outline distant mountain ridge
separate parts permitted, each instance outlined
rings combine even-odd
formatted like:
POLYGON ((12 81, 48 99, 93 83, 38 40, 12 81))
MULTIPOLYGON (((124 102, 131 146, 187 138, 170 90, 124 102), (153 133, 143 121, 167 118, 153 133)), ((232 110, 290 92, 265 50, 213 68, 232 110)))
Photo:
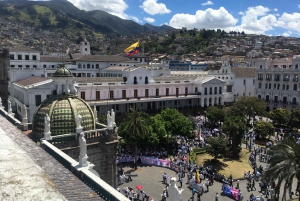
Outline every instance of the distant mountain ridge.
POLYGON ((0 1, 0 13, 1 17, 5 17, 11 20, 20 21, 36 27, 39 27, 55 31, 57 30, 69 32, 75 31, 76 32, 84 31, 90 33, 96 32, 106 35, 118 35, 131 36, 154 31, 159 33, 166 30, 173 30, 174 28, 166 25, 158 26, 154 26, 149 24, 141 25, 131 20, 125 20, 101 10, 87 11, 81 10, 68 1, 66 0, 38 1, 16 0, 11 0, 9 1, 0 1))

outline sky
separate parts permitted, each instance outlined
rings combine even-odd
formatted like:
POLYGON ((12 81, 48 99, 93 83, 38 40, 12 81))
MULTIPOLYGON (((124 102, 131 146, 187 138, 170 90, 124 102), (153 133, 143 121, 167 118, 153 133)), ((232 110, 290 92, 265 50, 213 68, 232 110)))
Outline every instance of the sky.
POLYGON ((279 35, 295 37, 300 37, 300 0, 210 0, 131 0, 68 0, 80 9, 89 11, 92 10, 102 10, 124 19, 132 20, 143 25, 147 23, 158 26, 164 24, 177 28, 185 27, 189 29, 197 28, 198 29, 223 29, 226 31, 243 31, 249 34, 253 33, 258 34, 262 34, 275 36, 279 35))

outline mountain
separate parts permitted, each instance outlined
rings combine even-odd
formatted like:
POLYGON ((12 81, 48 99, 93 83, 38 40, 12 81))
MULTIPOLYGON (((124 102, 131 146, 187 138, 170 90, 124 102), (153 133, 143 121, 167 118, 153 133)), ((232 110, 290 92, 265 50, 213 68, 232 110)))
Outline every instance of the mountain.
POLYGON ((125 20, 110 14, 104 11, 97 10, 93 11, 88 11, 80 10, 67 0, 38 1, 16 0, 12 0, 8 1, 0 1, 0 16, 15 21, 20 21, 29 25, 54 31, 60 31, 70 35, 82 35, 82 31, 85 35, 94 34, 101 34, 109 36, 118 35, 132 36, 143 33, 155 31, 156 32, 161 32, 167 30, 172 30, 173 28, 166 25, 158 26, 154 26, 149 24, 141 25, 131 20, 125 20))

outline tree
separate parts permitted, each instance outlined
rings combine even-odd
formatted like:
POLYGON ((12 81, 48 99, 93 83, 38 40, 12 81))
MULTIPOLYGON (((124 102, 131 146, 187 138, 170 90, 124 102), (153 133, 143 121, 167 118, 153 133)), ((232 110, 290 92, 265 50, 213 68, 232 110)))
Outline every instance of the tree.
POLYGON ((269 117, 273 122, 274 125, 282 126, 286 126, 287 125, 289 121, 291 116, 291 112, 289 110, 282 108, 278 108, 274 110, 269 112, 269 117))
POLYGON ((206 111, 206 115, 210 122, 211 127, 215 126, 217 123, 218 122, 223 122, 224 120, 225 113, 223 109, 215 106, 210 106, 212 107, 208 107, 206 111))
POLYGON ((143 112, 130 108, 130 112, 125 119, 120 125, 118 129, 118 131, 119 135, 123 137, 126 141, 128 144, 132 144, 132 142, 134 142, 135 150, 135 169, 137 169, 137 147, 138 141, 143 141, 149 132, 148 129, 149 129, 148 125, 149 118, 147 114, 143 112))
POLYGON ((238 99, 233 105, 231 108, 230 115, 239 116, 243 116, 247 119, 247 123, 249 123, 251 117, 253 120, 256 115, 260 116, 264 116, 265 114, 266 106, 266 102, 256 97, 248 96, 242 96, 238 98, 238 99))
POLYGON ((275 129, 275 128, 272 123, 264 121, 259 121, 255 123, 254 128, 255 132, 259 134, 262 138, 264 138, 268 136, 269 136, 269 139, 271 135, 274 135, 275 129))
POLYGON ((170 132, 170 134, 175 135, 191 136, 193 128, 192 122, 186 117, 177 110, 178 109, 172 108, 166 108, 166 109, 161 111, 161 116, 165 124, 165 128, 167 132, 170 132))
POLYGON ((216 159, 221 155, 222 155, 228 152, 228 149, 227 142, 223 137, 219 136, 220 137, 211 137, 207 139, 208 146, 205 147, 206 152, 211 155, 216 159))
POLYGON ((291 113, 289 122, 289 126, 292 128, 300 129, 300 108, 296 108, 292 110, 291 113))
POLYGON ((232 143, 230 144, 231 148, 232 155, 236 157, 238 157, 241 150, 241 145, 242 139, 247 128, 245 123, 245 119, 243 117, 239 116, 232 116, 230 117, 225 119, 225 121, 223 124, 222 128, 222 132, 226 133, 229 139, 232 143))
MULTIPOLYGON (((284 186, 284 190, 282 200, 286 197, 286 191, 291 189, 295 177, 298 181, 298 187, 300 184, 300 145, 296 143, 294 139, 289 138, 283 141, 282 141, 275 145, 270 147, 269 153, 271 156, 269 163, 269 168, 265 172, 265 179, 269 182, 277 181, 278 190, 279 190, 281 183, 285 182, 284 186)), ((300 196, 298 200, 300 201, 300 196)))

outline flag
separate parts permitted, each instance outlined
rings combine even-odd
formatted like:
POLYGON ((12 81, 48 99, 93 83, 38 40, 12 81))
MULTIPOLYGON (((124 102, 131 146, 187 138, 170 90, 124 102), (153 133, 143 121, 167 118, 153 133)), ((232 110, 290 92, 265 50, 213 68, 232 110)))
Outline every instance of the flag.
POLYGON ((138 54, 139 52, 139 42, 137 42, 133 44, 125 49, 124 52, 127 53, 127 56, 130 56, 134 54, 138 54))

